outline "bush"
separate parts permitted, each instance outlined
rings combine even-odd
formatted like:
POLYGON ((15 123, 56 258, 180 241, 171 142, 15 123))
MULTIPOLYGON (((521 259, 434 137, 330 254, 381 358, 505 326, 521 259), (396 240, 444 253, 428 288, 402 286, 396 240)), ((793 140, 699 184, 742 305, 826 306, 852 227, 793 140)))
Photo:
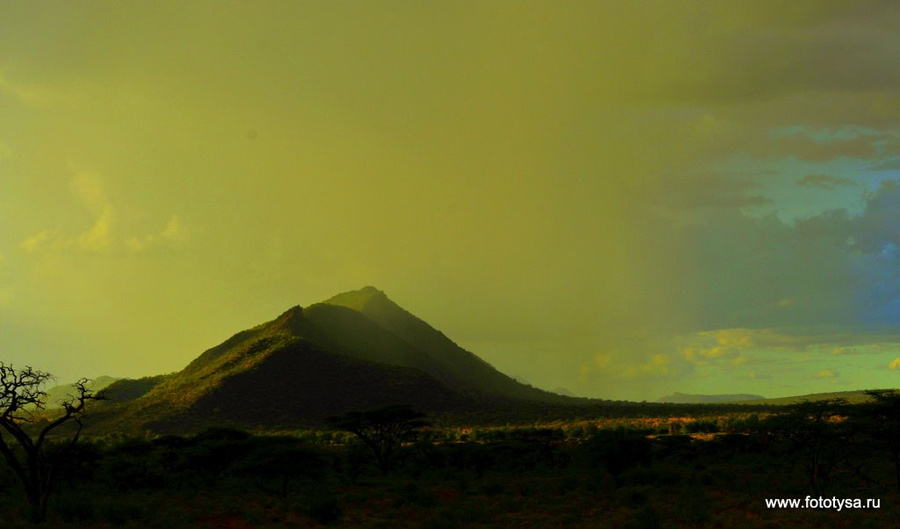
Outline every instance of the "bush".
POLYGON ((596 468, 604 468, 614 475, 619 475, 626 469, 641 465, 649 464, 652 455, 650 442, 646 437, 623 430, 600 430, 585 445, 588 454, 591 467, 596 468))
POLYGON ((323 525, 332 523, 338 520, 343 514, 343 509, 339 500, 331 491, 321 491, 312 495, 308 500, 303 508, 303 513, 318 523, 323 525))
POLYGON ((637 510, 632 520, 631 520, 625 525, 625 529, 661 529, 662 525, 657 513, 649 505, 637 510))
POLYGON ((718 425, 715 420, 709 420, 707 421, 696 421, 688 423, 685 427, 685 431, 689 434, 694 433, 717 433, 719 430, 718 425))
POLYGON ((72 492, 60 496, 57 504, 55 510, 62 520, 68 523, 79 522, 89 522, 94 520, 97 515, 95 507, 91 496, 83 493, 72 492))

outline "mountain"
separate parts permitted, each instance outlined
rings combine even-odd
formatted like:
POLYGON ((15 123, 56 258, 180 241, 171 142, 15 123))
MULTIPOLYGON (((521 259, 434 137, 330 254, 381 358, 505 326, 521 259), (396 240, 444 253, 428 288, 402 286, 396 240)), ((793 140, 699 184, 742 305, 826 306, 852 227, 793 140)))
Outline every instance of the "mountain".
MULTIPOLYGON (((852 404, 856 404, 870 401, 871 397, 865 393, 868 390, 855 390, 851 391, 847 391, 824 393, 811 394, 796 396, 773 398, 765 399, 764 404, 779 405, 792 405, 807 401, 813 402, 826 400, 843 399, 852 404)), ((746 401, 747 404, 758 404, 755 399, 746 401)))
POLYGON ((391 301, 382 291, 370 286, 359 290, 340 294, 324 302, 328 305, 347 308, 363 315, 414 347, 420 355, 408 365, 420 368, 447 385, 454 388, 468 396, 507 398, 541 401, 566 402, 572 399, 559 399, 557 395, 522 383, 502 373, 481 358, 459 346, 442 333, 391 301))
POLYGON ((445 412, 470 410, 497 403, 520 402, 579 404, 585 400, 553 394, 516 382, 396 304, 379 290, 368 286, 304 308, 295 306, 271 321, 240 332, 200 355, 180 372, 137 380, 120 380, 105 389, 109 400, 97 406, 98 423, 109 429, 183 433, 214 425, 229 425, 253 428, 296 427, 320 423, 326 416, 399 403, 411 404, 421 411, 445 412))
POLYGON ((569 397, 578 397, 573 392, 568 389, 564 387, 558 387, 554 389, 551 392, 561 395, 569 397))
POLYGON ((720 403, 746 401, 750 401, 765 400, 765 397, 751 394, 720 394, 716 395, 688 394, 676 392, 660 398, 655 402, 662 403, 680 403, 687 404, 710 403, 720 403))
MULTIPOLYGON (((61 407, 61 403, 67 399, 72 398, 78 394, 74 382, 67 384, 63 384, 51 387, 46 390, 47 396, 45 400, 45 407, 50 410, 61 407)), ((95 392, 98 392, 120 379, 108 376, 101 376, 94 379, 89 380, 85 387, 95 392)))

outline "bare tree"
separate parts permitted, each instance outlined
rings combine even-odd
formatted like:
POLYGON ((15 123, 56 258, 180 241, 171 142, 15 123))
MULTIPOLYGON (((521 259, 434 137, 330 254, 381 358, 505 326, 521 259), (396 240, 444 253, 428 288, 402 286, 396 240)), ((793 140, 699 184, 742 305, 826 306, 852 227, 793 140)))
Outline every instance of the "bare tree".
POLYGON ((76 394, 62 402, 62 413, 54 418, 48 419, 45 425, 38 424, 44 419, 43 412, 48 395, 43 389, 44 384, 53 377, 48 373, 36 370, 28 366, 18 371, 11 365, 0 362, 0 440, 0 451, 24 487, 27 499, 32 508, 32 513, 36 520, 42 520, 46 517, 47 503, 55 463, 45 453, 44 446, 49 434, 63 424, 72 420, 78 427, 69 441, 69 447, 76 443, 83 427, 84 409, 87 401, 98 398, 87 386, 90 380, 83 378, 75 383, 76 394))

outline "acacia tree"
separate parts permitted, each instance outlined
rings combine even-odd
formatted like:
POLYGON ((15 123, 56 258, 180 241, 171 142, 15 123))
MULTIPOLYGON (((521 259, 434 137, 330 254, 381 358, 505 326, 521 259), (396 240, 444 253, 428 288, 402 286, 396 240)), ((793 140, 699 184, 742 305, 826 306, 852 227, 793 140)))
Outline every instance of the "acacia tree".
POLYGON ((794 406, 793 412, 775 416, 768 419, 767 426, 775 433, 786 439, 795 457, 803 464, 810 485, 816 494, 821 493, 823 487, 831 481, 834 472, 854 454, 848 448, 849 431, 843 423, 848 404, 845 399, 828 399, 819 401, 806 400, 794 406))
POLYGON ((89 380, 84 378, 75 383, 76 394, 60 403, 63 411, 59 416, 48 420, 43 426, 38 424, 42 419, 48 394, 43 390, 44 384, 53 377, 48 373, 36 370, 28 366, 18 371, 11 365, 0 362, 0 440, 0 451, 24 487, 27 499, 32 508, 32 514, 38 522, 46 517, 47 505, 55 461, 47 457, 44 447, 49 434, 63 424, 72 421, 78 425, 69 442, 69 447, 76 443, 83 427, 84 409, 87 401, 98 398, 87 386, 89 380))
POLYGON ((868 403, 858 406, 858 415, 857 420, 860 428, 869 434, 875 446, 886 450, 890 455, 894 468, 896 485, 900 491, 900 394, 895 390, 869 390, 865 392, 871 399, 868 403))
POLYGON ((331 426, 353 433, 371 450, 381 471, 385 473, 389 471, 394 457, 402 446, 402 443, 413 439, 417 429, 428 424, 423 418, 423 414, 415 411, 407 405, 394 405, 373 410, 365 411, 351 411, 337 417, 332 417, 327 420, 331 426))

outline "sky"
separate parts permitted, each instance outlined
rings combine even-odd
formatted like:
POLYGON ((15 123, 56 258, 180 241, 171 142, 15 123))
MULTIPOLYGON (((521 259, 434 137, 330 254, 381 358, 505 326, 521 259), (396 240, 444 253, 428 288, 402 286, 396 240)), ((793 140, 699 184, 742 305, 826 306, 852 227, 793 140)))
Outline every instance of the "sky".
POLYGON ((0 360, 52 372, 61 381, 104 375, 138 377, 180 370, 201 352, 298 304, 311 304, 370 284, 500 370, 547 390, 562 387, 580 396, 649 401, 669 393, 753 393, 769 397, 900 386, 900 6, 895 2, 775 1, 369 2, 168 2, 6 2, 0 5, 0 360))

